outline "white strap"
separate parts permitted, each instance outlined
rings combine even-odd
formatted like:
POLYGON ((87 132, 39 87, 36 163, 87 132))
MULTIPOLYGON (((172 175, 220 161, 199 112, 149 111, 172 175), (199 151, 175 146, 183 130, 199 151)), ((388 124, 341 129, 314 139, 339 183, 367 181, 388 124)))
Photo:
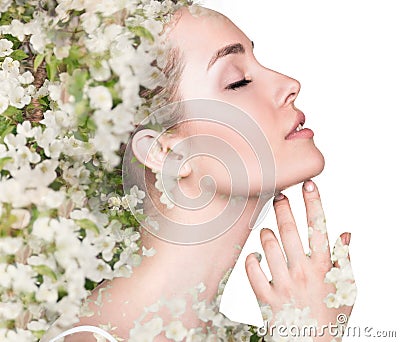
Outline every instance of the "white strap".
POLYGON ((54 342, 58 340, 59 339, 71 334, 79 332, 92 332, 100 335, 104 337, 110 342, 118 342, 115 338, 106 331, 97 327, 93 326, 87 326, 89 325, 85 326, 81 326, 75 327, 65 331, 49 341, 50 342, 54 342))

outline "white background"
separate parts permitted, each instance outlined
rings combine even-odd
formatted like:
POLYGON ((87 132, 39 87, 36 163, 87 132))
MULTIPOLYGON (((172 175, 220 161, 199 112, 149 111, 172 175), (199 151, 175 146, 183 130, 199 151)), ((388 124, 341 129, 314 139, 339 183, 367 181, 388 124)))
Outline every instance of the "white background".
MULTIPOLYGON (((310 0, 305 1, 291 0, 268 1, 262 0, 204 0, 203 4, 226 15, 255 42, 255 54, 259 61, 269 68, 290 76, 300 81, 303 87, 295 104, 307 115, 306 127, 314 129, 316 143, 326 157, 326 168, 315 180, 320 187, 332 246, 340 232, 349 231, 353 234, 350 247, 351 258, 358 288, 358 296, 349 325, 385 330, 397 330, 397 339, 357 338, 347 338, 346 341, 386 340, 393 341, 400 339, 399 306, 399 276, 400 203, 398 199, 400 187, 399 144, 400 130, 400 21, 397 1, 380 1, 340 0, 332 1, 310 0)), ((307 230, 300 185, 284 192, 290 199, 306 246, 307 230)), ((276 228, 273 211, 269 211, 265 226, 276 228)))

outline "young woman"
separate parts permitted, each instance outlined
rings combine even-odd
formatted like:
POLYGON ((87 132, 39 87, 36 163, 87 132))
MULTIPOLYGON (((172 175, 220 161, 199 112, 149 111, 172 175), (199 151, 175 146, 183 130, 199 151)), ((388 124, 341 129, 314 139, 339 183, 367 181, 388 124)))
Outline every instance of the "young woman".
MULTIPOLYGON (((245 268, 251 285, 260 303, 269 305, 271 322, 278 322, 282 312, 290 306, 293 313, 299 310, 311 321, 316 320, 319 326, 335 324, 339 314, 351 315, 352 301, 343 301, 330 306, 326 299, 336 292, 335 284, 326 281, 326 275, 337 265, 332 264, 319 193, 311 178, 319 174, 324 168, 324 158, 313 142, 313 131, 303 127, 306 117, 294 104, 300 90, 300 82, 258 64, 253 54, 253 42, 226 17, 210 10, 203 10, 193 13, 184 8, 177 12, 168 36, 175 58, 173 68, 179 71, 173 100, 182 101, 184 109, 176 109, 181 114, 160 131, 150 128, 138 130, 133 136, 128 148, 139 163, 145 166, 141 175, 150 201, 144 203, 144 213, 159 223, 158 227, 143 236, 143 244, 148 249, 155 248, 156 254, 150 258, 145 258, 129 278, 118 278, 102 284, 93 292, 88 301, 89 316, 82 317, 76 326, 89 325, 103 328, 119 338, 142 341, 137 322, 153 332, 154 341, 182 340, 179 334, 199 327, 204 330, 211 324, 197 313, 198 303, 211 303, 218 293, 221 280, 234 265, 238 255, 238 247, 243 246, 263 205, 274 196, 274 205, 283 251, 273 231, 262 229, 260 237, 272 277, 270 282, 261 269, 256 255, 248 255, 245 268), (288 200, 280 191, 304 181, 303 192, 309 227, 310 254, 305 255, 288 200), (161 329, 157 321, 152 320, 152 312, 161 318, 164 326, 177 321, 182 323, 173 330, 161 329), (159 192, 158 180, 167 183, 172 177, 175 182, 173 187, 163 186, 164 193, 159 192), (198 228, 182 238, 182 226, 198 228), (199 284, 204 285, 200 292, 197 303, 193 296, 193 289, 199 289, 199 284), (251 133, 264 138, 259 146, 251 133), (174 175, 162 176, 171 171, 171 165, 176 165, 174 175), (175 303, 179 308, 174 314, 170 303, 175 303), (196 199, 201 199, 194 208, 189 204, 196 199), (216 218, 226 210, 225 220, 216 218), (202 234, 201 227, 207 227, 207 233, 202 234), (245 129, 249 126, 254 127, 253 132, 245 129), (235 172, 242 167, 244 173, 235 172)), ((67 337, 66 341, 96 341, 91 333, 79 332, 67 337)), ((330 341, 335 337, 326 332, 313 340, 330 341)), ((345 233, 340 237, 344 245, 349 245, 350 233, 345 233)))

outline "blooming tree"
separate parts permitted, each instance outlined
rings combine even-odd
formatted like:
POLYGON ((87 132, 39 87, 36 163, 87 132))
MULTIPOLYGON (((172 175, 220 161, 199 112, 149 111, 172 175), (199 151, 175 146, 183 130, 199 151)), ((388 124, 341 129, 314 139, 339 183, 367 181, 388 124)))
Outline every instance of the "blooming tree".
POLYGON ((164 24, 179 6, 186 5, 186 1, 120 0, 22 1, 1 1, 0 8, 0 257, 0 340, 19 341, 37 341, 62 312, 65 327, 75 321, 82 301, 96 284, 103 280, 121 276, 129 276, 133 268, 141 263, 139 226, 130 210, 143 201, 144 193, 135 186, 124 196, 121 181, 121 147, 128 139, 135 125, 161 103, 151 92, 164 83, 162 41, 160 37, 164 24))

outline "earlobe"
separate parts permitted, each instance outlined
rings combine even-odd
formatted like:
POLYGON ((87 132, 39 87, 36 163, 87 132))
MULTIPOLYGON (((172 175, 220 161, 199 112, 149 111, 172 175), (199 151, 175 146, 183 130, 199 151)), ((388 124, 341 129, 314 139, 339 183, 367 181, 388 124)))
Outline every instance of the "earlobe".
POLYGON ((183 163, 184 157, 181 153, 174 150, 174 146, 180 143, 181 138, 173 137, 166 134, 160 134, 159 132, 149 129, 145 129, 138 132, 133 136, 131 144, 132 151, 137 160, 144 165, 156 172, 161 172, 164 164, 168 157, 168 163, 173 163, 176 165, 170 165, 173 169, 178 170, 176 177, 183 178, 189 176, 192 171, 189 161, 183 163))
POLYGON ((191 174, 192 170, 192 169, 189 162, 188 161, 184 163, 179 170, 179 177, 182 178, 188 177, 191 174))

